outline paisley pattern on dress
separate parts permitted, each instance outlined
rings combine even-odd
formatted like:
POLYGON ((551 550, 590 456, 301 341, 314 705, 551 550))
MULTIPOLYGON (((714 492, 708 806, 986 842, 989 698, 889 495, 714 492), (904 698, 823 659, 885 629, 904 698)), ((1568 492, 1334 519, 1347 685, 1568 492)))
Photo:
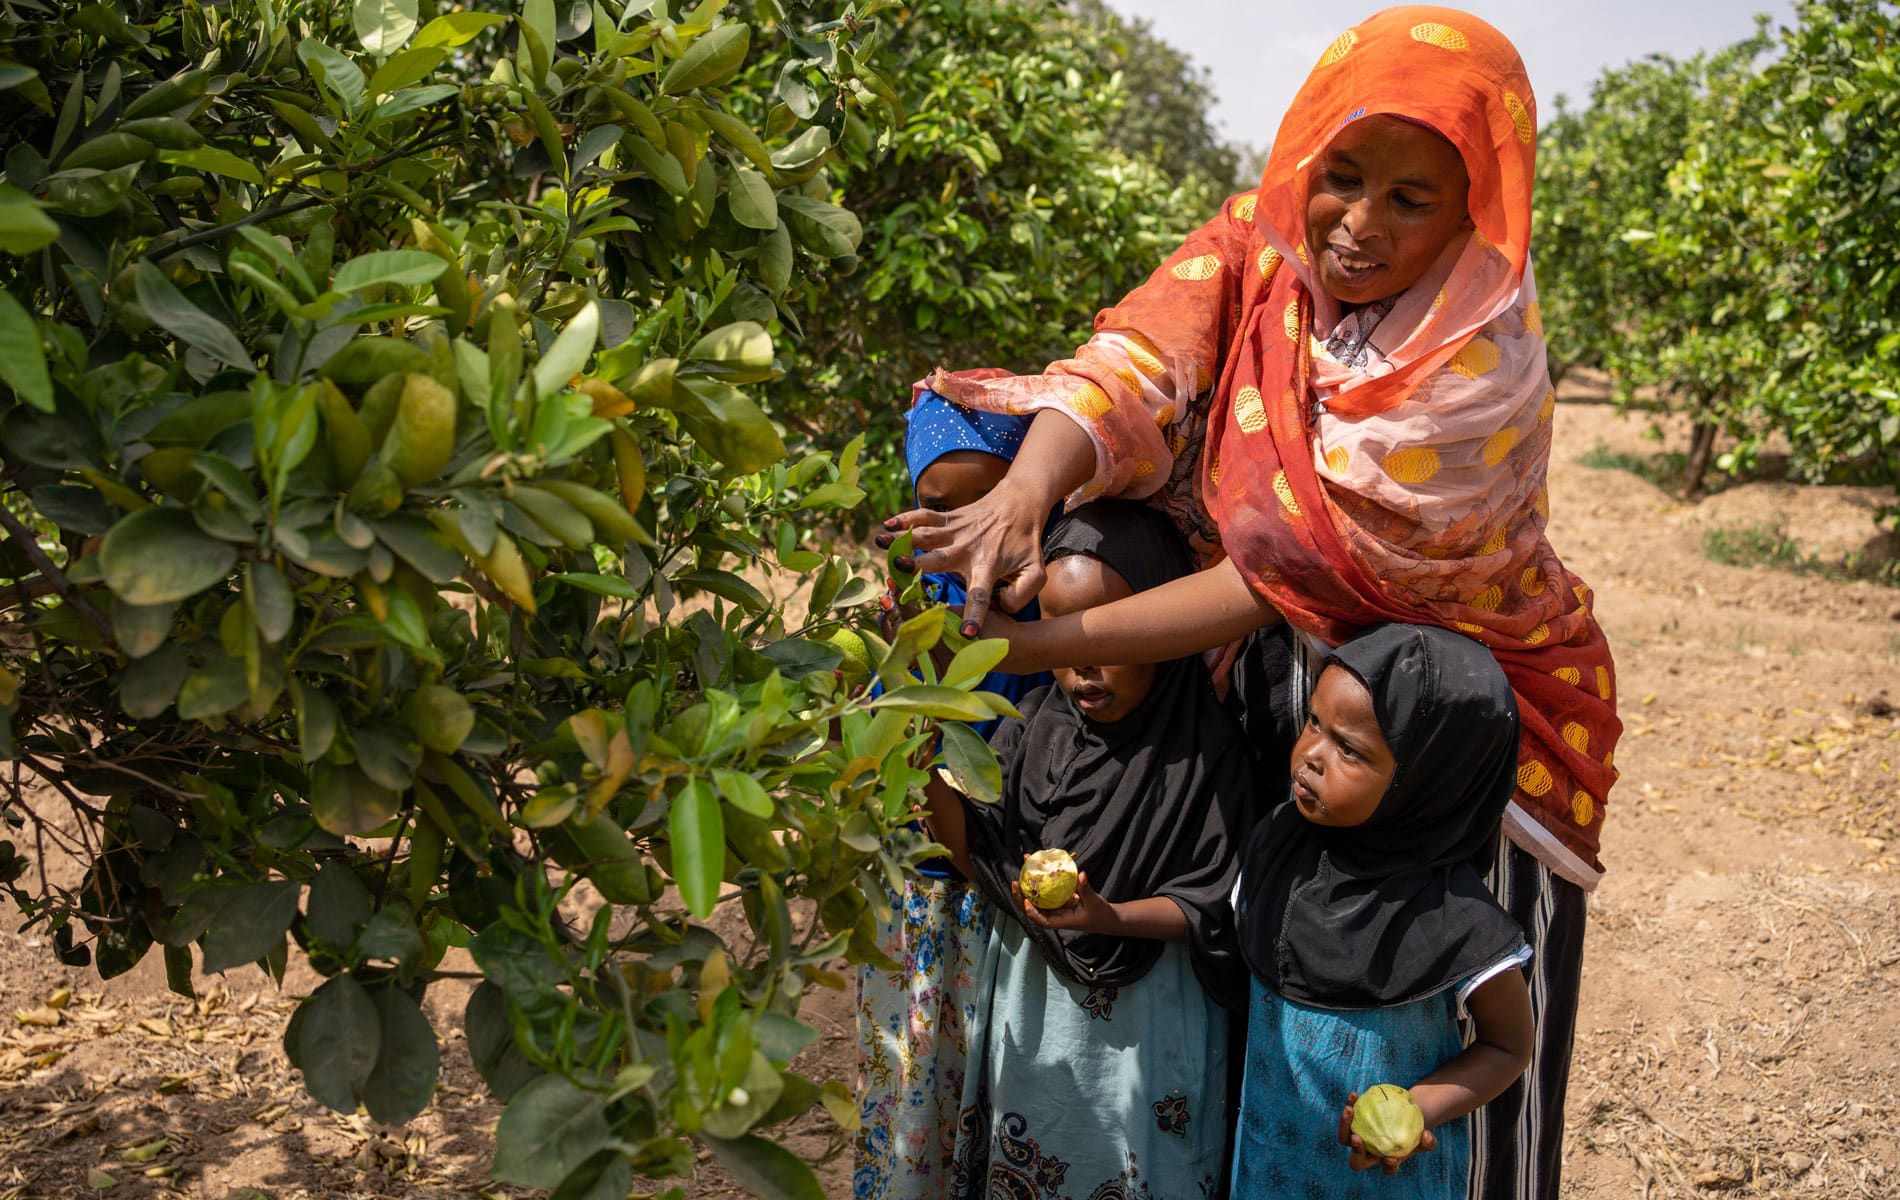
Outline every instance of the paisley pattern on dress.
POLYGON ((1082 1002, 1082 1006, 1092 1018, 1105 1021, 1112 1018, 1113 1005, 1117 995, 1117 988, 1112 986, 1091 988, 1082 1002))

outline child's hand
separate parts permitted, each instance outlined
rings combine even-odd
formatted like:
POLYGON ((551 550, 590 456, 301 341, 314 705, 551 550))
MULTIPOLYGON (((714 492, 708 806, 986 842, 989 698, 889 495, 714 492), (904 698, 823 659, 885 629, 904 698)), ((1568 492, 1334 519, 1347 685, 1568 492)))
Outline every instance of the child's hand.
POLYGON ((1078 884, 1076 892, 1065 904, 1055 909, 1044 910, 1024 897, 1018 884, 1011 883, 1012 894, 1023 909, 1025 921, 1043 928, 1084 932, 1113 933, 1120 927, 1115 904, 1107 901, 1089 885, 1087 872, 1078 872, 1078 884))
POLYGON ((1361 1138, 1351 1130, 1358 1093, 1349 1093, 1337 1126, 1337 1137, 1340 1144, 1349 1148, 1349 1166, 1356 1172, 1377 1166, 1387 1175, 1394 1175, 1408 1158, 1416 1154, 1435 1150, 1438 1142, 1430 1129, 1423 1131, 1419 1143, 1404 1155, 1392 1156, 1378 1156, 1366 1149, 1361 1138))

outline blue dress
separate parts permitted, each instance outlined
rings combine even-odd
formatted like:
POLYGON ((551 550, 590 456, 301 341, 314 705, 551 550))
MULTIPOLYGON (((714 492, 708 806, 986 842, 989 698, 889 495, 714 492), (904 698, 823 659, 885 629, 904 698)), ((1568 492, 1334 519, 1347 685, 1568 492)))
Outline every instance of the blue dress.
MULTIPOLYGON (((1245 1068, 1232 1177, 1233 1197, 1273 1197, 1277 1200, 1452 1200, 1466 1196, 1470 1143, 1468 1117, 1436 1127, 1437 1149, 1413 1156, 1390 1178, 1377 1168, 1355 1173, 1349 1166, 1349 1151, 1337 1139, 1338 1118, 1348 1095, 1384 1082, 1410 1087, 1462 1052, 1466 1044, 1461 999, 1472 986, 1472 980, 1411 1003, 1371 1009, 1333 1010, 1308 1007, 1283 998, 1255 979, 1252 983, 1245 1068)), ((1508 960, 1513 967, 1529 958, 1527 947, 1508 960)))

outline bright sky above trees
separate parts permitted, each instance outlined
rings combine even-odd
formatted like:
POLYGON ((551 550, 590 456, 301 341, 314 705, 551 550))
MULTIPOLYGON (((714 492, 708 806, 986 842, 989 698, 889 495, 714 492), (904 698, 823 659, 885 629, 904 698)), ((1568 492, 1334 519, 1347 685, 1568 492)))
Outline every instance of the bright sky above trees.
MULTIPOLYGON (((1591 82, 1603 69, 1658 51, 1684 56, 1739 40, 1751 33, 1754 12, 1768 12, 1778 24, 1793 20, 1794 0, 1533 0, 1466 0, 1458 4, 1499 28, 1519 46, 1538 96, 1541 118, 1548 121, 1561 91, 1575 108, 1587 101, 1591 82)), ((1210 70, 1218 97, 1217 122, 1230 139, 1265 149, 1302 79, 1329 42, 1345 27, 1377 10, 1379 4, 1321 5, 1273 0, 1107 0, 1116 11, 1152 22, 1158 34, 1210 70)))

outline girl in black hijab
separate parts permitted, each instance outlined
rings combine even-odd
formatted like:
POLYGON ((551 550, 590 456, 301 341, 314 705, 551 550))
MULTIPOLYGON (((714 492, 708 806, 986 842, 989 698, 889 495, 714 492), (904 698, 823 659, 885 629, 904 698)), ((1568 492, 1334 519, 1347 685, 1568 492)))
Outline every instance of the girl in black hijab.
MULTIPOLYGON (((1238 726, 1215 698, 1205 667, 1197 658, 1136 667, 1083 667, 1055 672, 1057 683, 1021 700, 1022 719, 1005 722, 991 742, 1003 767, 1003 798, 992 806, 936 792, 931 827, 972 880, 1013 919, 998 919, 985 956, 957 1136, 953 1196, 1108 1195, 1197 1198, 1216 1194, 1227 1169, 1226 1004, 1245 1003, 1245 971, 1234 942, 1231 903, 1242 814, 1253 792, 1250 757, 1238 726), (1047 913, 1026 902, 1015 886, 1025 855, 1042 848, 1066 848, 1077 861, 1083 880, 1074 899, 1047 913)), ((1144 591, 1193 570, 1187 547, 1164 515, 1136 503, 1098 500, 1061 519, 1044 544, 1050 571, 1040 598, 1044 614, 1075 611, 1144 591)))
POLYGON ((1494 854, 1503 811, 1515 784, 1519 723, 1511 688, 1491 653, 1477 642, 1439 628, 1387 624, 1336 649, 1320 674, 1291 758, 1292 794, 1256 828, 1246 848, 1238 893, 1241 947, 1254 979, 1232 1192, 1235 1196, 1324 1194, 1330 1197, 1464 1197, 1470 1139, 1463 1117, 1509 1087, 1528 1064, 1533 1036, 1528 988, 1519 969, 1531 957, 1522 933, 1484 887, 1481 864, 1494 854), (1414 1151, 1379 1159, 1350 1130, 1356 1096, 1381 1082, 1409 1087, 1424 1115, 1425 1132, 1414 1151), (1395 1180, 1354 1175, 1376 1165, 1395 1180))

